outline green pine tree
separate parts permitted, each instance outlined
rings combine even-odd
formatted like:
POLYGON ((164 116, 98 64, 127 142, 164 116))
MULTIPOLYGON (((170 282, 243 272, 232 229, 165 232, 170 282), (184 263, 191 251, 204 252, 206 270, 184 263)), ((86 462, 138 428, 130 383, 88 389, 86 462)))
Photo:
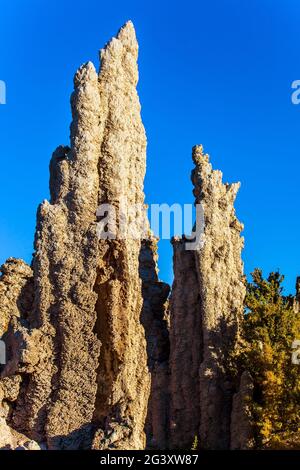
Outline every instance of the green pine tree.
POLYGON ((248 284, 245 304, 244 337, 244 346, 240 357, 244 368, 250 371, 254 380, 254 391, 253 414, 255 422, 257 443, 258 447, 290 448, 290 442, 300 445, 300 365, 292 364, 292 344, 295 339, 300 339, 300 314, 295 313, 293 309, 293 298, 283 296, 282 284, 284 277, 277 272, 271 273, 268 278, 264 280, 261 269, 256 269, 252 274, 253 281, 248 284))

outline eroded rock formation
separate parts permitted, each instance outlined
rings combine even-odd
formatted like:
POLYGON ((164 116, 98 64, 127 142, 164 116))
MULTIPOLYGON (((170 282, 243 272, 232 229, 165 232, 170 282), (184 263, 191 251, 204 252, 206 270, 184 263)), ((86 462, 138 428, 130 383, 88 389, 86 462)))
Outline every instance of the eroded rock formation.
POLYGON ((44 201, 38 211, 35 251, 33 263, 34 279, 34 296, 33 317, 29 327, 40 331, 40 358, 28 380, 24 382, 16 407, 13 420, 17 428, 38 440, 46 438, 49 448, 57 448, 85 446, 92 420, 96 393, 96 373, 100 344, 93 330, 96 322, 95 304, 97 297, 94 291, 96 276, 98 245, 95 215, 98 203, 98 188, 99 184, 98 167, 100 138, 99 127, 99 113, 100 101, 98 89, 98 77, 93 65, 89 63, 78 70, 74 80, 75 90, 72 99, 73 122, 71 128, 71 149, 59 147, 54 154, 50 165, 51 173, 50 185, 51 201, 44 201))
POLYGON ((29 440, 26 436, 19 433, 7 425, 7 423, 4 417, 0 417, 0 450, 42 450, 38 443, 32 440, 29 440))
POLYGON ((30 267, 21 260, 10 258, 0 269, 1 276, 0 279, 0 303, 1 307, 0 326, 0 337, 2 337, 6 332, 12 317, 21 318, 19 317, 27 318, 31 311, 33 295, 32 282, 32 271, 30 267))
POLYGON ((132 22, 128 22, 100 53, 101 64, 99 74, 90 62, 79 68, 74 79, 70 146, 59 146, 53 154, 50 164, 50 201, 44 201, 38 209, 34 256, 31 266, 12 258, 1 267, 0 288, 0 336, 6 341, 8 361, 2 371, 0 383, 1 420, 4 447, 37 447, 34 441, 51 449, 96 449, 191 448, 197 435, 201 447, 213 449, 244 448, 249 431, 247 401, 251 388, 248 376, 243 375, 240 390, 231 375, 230 361, 237 344, 245 291, 243 278, 241 225, 236 218, 233 204, 239 185, 222 184, 222 174, 212 169, 207 157, 199 146, 193 149, 195 168, 192 174, 196 204, 202 204, 205 218, 204 245, 194 250, 186 250, 186 238, 173 240, 175 281, 169 306, 169 286, 159 280, 157 265, 157 241, 150 233, 148 221, 144 220, 146 240, 135 233, 139 226, 129 224, 136 216, 132 208, 143 213, 144 203, 143 184, 146 166, 146 139, 136 87, 138 79, 138 46, 132 22), (113 208, 118 218, 105 234, 99 227, 106 215, 99 207, 113 208), (244 440, 236 427, 243 425, 244 440), (111 237, 114 228, 118 238, 111 237))
POLYGON ((150 373, 148 369, 145 332, 140 318, 143 304, 142 283, 139 273, 140 239, 99 240, 97 210, 99 204, 109 203, 118 210, 122 200, 128 208, 133 204, 144 204, 143 184, 146 161, 146 137, 140 114, 140 105, 136 89, 138 78, 137 61, 138 47, 132 22, 128 22, 101 52, 101 65, 99 75, 91 63, 82 66, 75 75, 72 105, 71 146, 56 148, 50 164, 50 202, 44 201, 38 210, 34 257, 31 269, 19 260, 9 260, 2 268, 3 273, 0 283, 2 307, 1 327, 3 332, 10 328, 10 342, 14 344, 13 351, 3 374, 4 380, 15 380, 17 373, 19 389, 14 395, 9 420, 15 429, 40 442, 46 440, 49 448, 100 448, 138 449, 144 447, 146 440, 144 430, 150 386, 150 373))
POLYGON ((212 169, 208 156, 203 153, 202 145, 193 148, 193 157, 195 168, 192 173, 192 179, 196 204, 201 204, 204 212, 203 243, 195 250, 186 250, 187 241, 183 239, 174 241, 174 282, 171 300, 171 355, 170 359, 171 375, 171 441, 173 447, 191 447, 195 436, 199 437, 200 447, 211 449, 225 449, 230 447, 230 420, 234 385, 230 372, 230 359, 237 343, 239 332, 239 325, 242 320, 245 291, 241 253, 243 242, 240 233, 243 227, 236 217, 233 205, 239 184, 223 184, 222 173, 212 169))
MULTIPOLYGON (((150 376, 147 365, 145 332, 140 319, 143 302, 141 280, 139 274, 139 257, 141 249, 141 240, 134 238, 127 233, 120 233, 117 240, 100 240, 97 276, 95 291, 98 295, 96 332, 102 343, 99 361, 97 399, 94 418, 100 425, 94 440, 94 448, 142 449, 145 445, 144 426, 150 389, 150 376)), ((101 66, 99 78, 99 85, 101 108, 101 143, 99 163, 99 204, 112 204, 118 214, 125 208, 123 216, 131 218, 127 210, 135 206, 140 207, 144 205, 143 185, 146 166, 146 137, 140 114, 140 104, 136 89, 138 78, 137 58, 138 54, 138 47, 133 26, 130 21, 109 44, 101 52, 101 66)), ((120 232, 122 228, 117 224, 117 228, 120 232)))

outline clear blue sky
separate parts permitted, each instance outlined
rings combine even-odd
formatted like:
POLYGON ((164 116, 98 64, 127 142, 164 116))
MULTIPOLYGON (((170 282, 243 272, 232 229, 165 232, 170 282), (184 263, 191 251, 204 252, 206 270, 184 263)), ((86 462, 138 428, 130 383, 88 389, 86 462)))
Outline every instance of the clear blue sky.
MULTIPOLYGON (((140 76, 139 91, 148 139, 148 165, 146 181, 146 194, 149 203, 192 203, 190 172, 192 167, 191 147, 201 142, 211 157, 214 167, 222 170, 226 181, 241 181, 242 185, 237 201, 238 216, 245 224, 246 245, 243 255, 247 274, 257 265, 267 273, 278 268, 285 274, 287 291, 294 291, 295 276, 300 273, 299 218, 300 190, 299 183, 300 107, 291 104, 291 82, 300 78, 299 44, 300 4, 298 0, 249 0, 139 1, 59 0, 2 0, 0 4, 0 79, 7 83, 7 104, 0 107, 1 198, 0 203, 0 264, 9 256, 21 257, 30 262, 35 224, 36 208, 43 199, 48 198, 48 162, 56 145, 68 143, 70 117, 69 100, 74 72, 79 65, 88 60, 98 64, 98 51, 127 19, 132 19, 135 25, 140 46, 140 76)), ((160 247, 161 278, 168 281, 172 279, 171 248, 165 240, 160 247)))

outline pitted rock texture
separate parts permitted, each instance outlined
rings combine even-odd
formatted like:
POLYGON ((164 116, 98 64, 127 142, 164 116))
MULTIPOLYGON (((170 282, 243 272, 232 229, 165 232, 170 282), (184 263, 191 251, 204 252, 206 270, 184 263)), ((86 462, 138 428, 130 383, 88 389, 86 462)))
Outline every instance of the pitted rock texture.
POLYGON ((40 442, 46 440, 49 449, 98 448, 143 449, 147 440, 144 431, 150 387, 150 373, 148 369, 145 332, 140 318, 143 306, 142 283, 139 273, 139 259, 141 248, 141 239, 126 236, 117 240, 99 240, 97 209, 100 204, 111 204, 118 210, 122 204, 126 209, 133 204, 144 205, 143 185, 146 163, 146 137, 140 114, 141 109, 136 89, 138 78, 137 60, 138 46, 133 25, 129 21, 101 52, 101 65, 99 75, 91 63, 87 63, 77 71, 74 81, 74 92, 71 99, 73 120, 71 126, 71 147, 57 147, 50 164, 50 202, 44 200, 38 211, 32 277, 30 268, 18 261, 9 261, 3 268, 3 275, 0 281, 0 293, 3 297, 2 331, 11 330, 10 339, 14 353, 4 371, 4 379, 20 375, 19 391, 14 398, 9 421, 15 429, 40 442), (28 312, 22 312, 26 306, 19 302, 23 287, 27 295, 35 293, 28 312), (11 321, 12 317, 22 317, 22 321, 11 321), (30 289, 23 285, 31 281, 30 289))
MULTIPOLYGON (((94 448, 141 449, 145 447, 146 439, 144 430, 150 386, 150 376, 147 364, 146 342, 144 329, 141 323, 142 297, 142 284, 139 274, 139 257, 141 249, 141 238, 134 239, 129 233, 121 233, 122 227, 117 224, 119 239, 100 240, 97 275, 95 290, 98 296, 96 332, 102 344, 99 361, 97 398, 94 419, 100 425, 94 441, 94 448)), ((124 210, 129 224, 131 215, 127 211, 135 204, 142 209, 144 205, 144 193, 143 189, 146 166, 146 137, 140 114, 141 108, 136 89, 138 78, 137 58, 139 53, 133 24, 129 21, 101 52, 101 65, 99 77, 100 100, 101 104, 100 123, 102 137, 99 164, 99 205, 110 203, 118 212, 124 210)))
POLYGON ((20 395, 13 420, 16 426, 36 440, 47 439, 49 448, 71 448, 85 445, 93 414, 96 391, 96 372, 100 344, 93 330, 96 322, 95 304, 97 297, 94 291, 96 276, 98 245, 95 216, 98 203, 98 188, 99 184, 98 169, 100 139, 99 134, 99 117, 100 101, 98 89, 98 77, 93 65, 89 63, 79 69, 74 80, 75 90, 72 96, 72 106, 73 120, 71 127, 71 149, 60 148, 54 153, 51 163, 51 177, 50 184, 51 202, 46 201, 39 207, 35 243, 35 253, 33 262, 35 298, 34 303, 34 318, 30 325, 33 331, 38 330, 42 334, 40 344, 42 349, 39 361, 20 395), (24 417, 22 411, 24 399, 26 403, 24 417))
POLYGON ((172 447, 185 447, 193 444, 192 433, 199 436, 200 446, 209 449, 226 449, 230 447, 230 424, 232 397, 235 390, 233 381, 230 374, 229 359, 236 347, 239 334, 239 326, 242 320, 245 291, 241 253, 243 242, 240 233, 243 227, 236 217, 233 205, 239 184, 223 184, 221 171, 213 171, 207 154, 203 154, 202 146, 197 146, 192 149, 195 168, 192 173, 192 179, 196 204, 201 204, 204 212, 204 243, 195 250, 185 250, 185 239, 174 241, 174 270, 175 278, 172 292, 171 305, 171 420, 172 447), (183 434, 182 426, 187 433, 185 438, 183 434), (191 419, 190 432, 187 426, 191 419))
POLYGON ((0 450, 42 450, 38 443, 32 440, 28 440, 28 438, 22 434, 18 433, 13 429, 8 426, 4 418, 0 417, 0 450))
POLYGON ((0 303, 1 307, 0 324, 0 337, 2 337, 6 332, 12 317, 21 318, 19 317, 27 318, 30 314, 32 306, 33 292, 33 274, 31 269, 24 261, 13 258, 11 258, 0 268, 0 303))
POLYGON ((59 146, 53 154, 50 164, 50 201, 44 201, 38 209, 34 256, 31 267, 22 261, 11 258, 1 267, 0 288, 0 337, 6 338, 7 364, 2 368, 0 384, 0 415, 4 447, 25 449, 39 446, 51 449, 101 449, 190 448, 198 435, 201 447, 213 449, 234 447, 243 448, 245 441, 229 423, 242 423, 244 435, 248 432, 245 400, 249 387, 242 376, 240 391, 236 390, 229 369, 230 355, 236 349, 245 291, 243 280, 241 225, 236 218, 233 205, 238 186, 223 184, 220 172, 213 171, 201 147, 195 147, 193 153, 195 168, 192 176, 196 203, 202 203, 205 215, 204 246, 194 251, 185 250, 186 238, 174 240, 174 285, 169 307, 169 285, 159 281, 157 263, 157 241, 150 233, 147 219, 137 220, 145 210, 143 186, 146 166, 146 137, 141 118, 141 108, 136 89, 138 78, 138 46, 133 25, 129 21, 100 53, 101 64, 99 74, 90 62, 79 68, 74 79, 70 146, 59 146), (104 234, 100 228, 107 211, 108 205, 117 212, 117 224, 110 222, 109 231, 104 234), (139 222, 144 222, 145 235, 139 232, 139 222), (26 437, 14 439, 13 433, 26 437), (117 239, 110 236, 117 229, 117 239))

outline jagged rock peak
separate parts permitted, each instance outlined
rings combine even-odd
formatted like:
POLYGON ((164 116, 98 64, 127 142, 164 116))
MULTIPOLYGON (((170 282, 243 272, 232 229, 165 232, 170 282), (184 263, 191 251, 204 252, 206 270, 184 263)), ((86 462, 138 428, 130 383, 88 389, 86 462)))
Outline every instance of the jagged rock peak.
POLYGON ((138 49, 138 43, 137 41, 135 29, 132 21, 128 20, 120 29, 116 37, 121 41, 125 44, 127 48, 132 51, 137 51, 138 49))
POLYGON ((239 234, 243 227, 236 217, 233 203, 240 184, 223 184, 222 179, 222 172, 212 169, 208 155, 204 153, 202 146, 194 146, 192 155, 195 166, 191 175, 194 188, 195 203, 202 205, 204 216, 203 238, 204 243, 200 250, 186 250, 183 240, 174 240, 174 281, 171 298, 171 328, 170 332, 171 352, 170 358, 171 378, 171 421, 170 425, 171 447, 191 446, 194 437, 198 435, 202 448, 225 449, 230 447, 230 427, 232 398, 235 390, 233 381, 229 374, 228 358, 235 349, 242 317, 245 288, 243 281, 243 264, 241 258, 243 239, 239 234), (200 397, 191 404, 187 398, 191 396, 200 397))
POLYGON ((114 71, 119 73, 117 77, 120 86, 123 82, 128 80, 136 87, 138 80, 138 70, 137 66, 138 52, 138 43, 136 37, 135 30, 132 22, 128 21, 119 31, 116 37, 112 38, 103 49, 101 49, 99 54, 101 63, 100 72, 102 75, 107 71, 110 80, 113 80, 114 75, 114 71))
POLYGON ((84 83, 90 79, 93 80, 97 79, 96 78, 96 70, 94 64, 90 61, 88 61, 80 66, 76 72, 73 79, 75 88, 79 86, 80 86, 80 84, 84 83))
MULTIPOLYGON (((218 191, 222 191, 229 204, 233 204, 240 186, 240 182, 234 183, 223 183, 222 179, 223 175, 220 170, 213 170, 210 162, 210 158, 208 154, 204 153, 204 149, 202 145, 195 145, 192 150, 192 158, 196 168, 192 171, 191 178, 195 188, 193 193, 196 199, 196 203, 202 201, 207 193, 213 193, 213 188, 219 187, 218 191)), ((241 231, 243 227, 241 223, 241 231)))

